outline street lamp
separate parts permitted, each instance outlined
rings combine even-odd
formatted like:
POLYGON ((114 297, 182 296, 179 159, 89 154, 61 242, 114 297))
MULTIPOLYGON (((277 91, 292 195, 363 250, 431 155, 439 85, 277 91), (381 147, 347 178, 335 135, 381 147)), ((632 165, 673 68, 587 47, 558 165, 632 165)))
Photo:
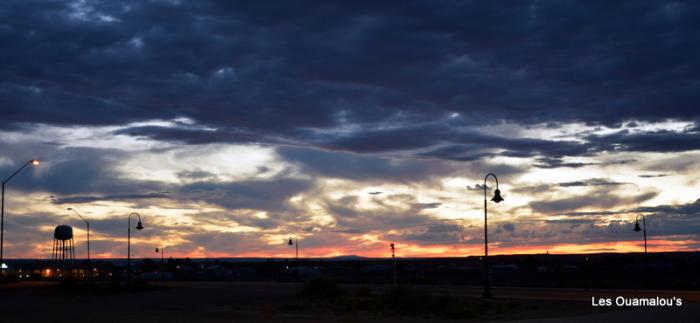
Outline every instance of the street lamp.
POLYGON ((134 227, 138 230, 142 230, 144 228, 143 227, 139 213, 134 212, 128 215, 128 237, 127 242, 128 246, 127 273, 127 285, 130 281, 131 275, 131 254, 130 247, 131 227, 131 217, 135 214, 138 218, 138 222, 136 227, 134 227))
POLYGON ((89 264, 91 259, 90 256, 90 223, 74 209, 72 208, 67 208, 68 211, 72 211, 86 223, 87 229, 87 258, 89 264))
POLYGON ((295 245, 296 249, 296 262, 298 266, 299 260, 299 247, 298 238, 295 232, 291 234, 294 236, 294 240, 293 242, 291 235, 288 242, 288 245, 295 245))
POLYGON ((397 287, 397 271, 396 267, 395 250, 395 244, 392 242, 390 245, 392 255, 393 271, 393 279, 394 287, 397 287))
POLYGON ((4 208, 5 186, 10 180, 27 166, 31 164, 32 165, 36 166, 40 164, 40 161, 34 159, 28 161, 21 167, 2 182, 2 195, 0 203, 0 267, 3 263, 3 258, 4 234, 4 208))
POLYGON ((159 247, 156 247, 155 250, 156 253, 160 252, 161 254, 161 265, 160 272, 161 280, 164 280, 163 276, 164 264, 164 246, 161 246, 159 250, 159 247))
POLYGON ((486 182, 490 175, 495 179, 496 183, 496 187, 493 198, 490 200, 496 203, 500 203, 504 200, 501 196, 500 191, 498 187, 498 180, 495 174, 490 173, 485 176, 483 188, 484 192, 484 246, 485 250, 484 257, 484 266, 485 270, 484 277, 484 290, 482 296, 484 298, 492 298, 490 287, 489 262, 488 264, 488 241, 487 218, 487 203, 486 182))
POLYGON ((635 222, 635 226, 633 230, 637 232, 643 231, 644 245, 644 251, 646 255, 647 253, 647 246, 646 227, 646 219, 644 215, 639 213, 636 217, 635 222), (643 229, 640 228, 638 220, 640 216, 642 217, 643 221, 643 229))

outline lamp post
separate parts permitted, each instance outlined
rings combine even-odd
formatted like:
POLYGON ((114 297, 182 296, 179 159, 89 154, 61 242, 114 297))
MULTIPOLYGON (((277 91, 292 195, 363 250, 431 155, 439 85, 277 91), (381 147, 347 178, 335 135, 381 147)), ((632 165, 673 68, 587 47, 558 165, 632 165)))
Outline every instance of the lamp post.
POLYGON ((394 287, 397 287, 397 272, 395 254, 395 244, 392 242, 390 245, 392 255, 393 271, 393 283, 394 287))
POLYGON ((636 217, 635 222, 635 226, 633 230, 637 232, 643 231, 644 247, 644 253, 647 254, 647 246, 646 227, 646 219, 644 215, 639 213, 636 217), (642 217, 643 221, 643 229, 640 228, 638 220, 640 216, 642 217))
POLYGON ((294 240, 293 242, 291 235, 288 242, 288 245, 295 245, 296 249, 296 262, 298 266, 299 260, 299 248, 298 237, 295 232, 291 234, 294 236, 294 240))
POLYGON ((161 267, 160 272, 161 280, 164 280, 163 272, 164 268, 164 248, 162 245, 159 250, 158 246, 157 248, 156 246, 155 251, 156 253, 160 252, 161 254, 161 267))
POLYGON ((89 264, 91 259, 90 256, 90 223, 73 208, 67 208, 68 211, 72 211, 86 223, 87 229, 87 258, 89 264))
POLYGON ((481 298, 492 298, 490 286, 489 261, 488 263, 488 241, 487 218, 487 203, 486 182, 490 175, 495 179, 496 183, 496 189, 494 193, 494 197, 490 200, 496 203, 500 203, 504 200, 501 196, 500 191, 498 187, 498 180, 495 174, 490 173, 485 176, 483 188, 484 192, 484 247, 485 251, 484 256, 484 267, 485 271, 484 276, 484 290, 481 298))
POLYGON ((131 217, 135 214, 138 218, 138 222, 136 228, 138 230, 142 230, 143 228, 140 216, 138 213, 134 212, 129 214, 128 219, 128 235, 127 242, 128 246, 127 247, 128 251, 127 266, 127 284, 130 283, 131 277, 131 254, 130 247, 131 227, 131 217))
POLYGON ((40 160, 29 160, 21 167, 2 182, 2 192, 0 202, 0 267, 5 263, 3 263, 4 257, 3 253, 4 247, 4 205, 5 189, 6 185, 10 180, 27 166, 31 164, 36 166, 40 164, 40 160))

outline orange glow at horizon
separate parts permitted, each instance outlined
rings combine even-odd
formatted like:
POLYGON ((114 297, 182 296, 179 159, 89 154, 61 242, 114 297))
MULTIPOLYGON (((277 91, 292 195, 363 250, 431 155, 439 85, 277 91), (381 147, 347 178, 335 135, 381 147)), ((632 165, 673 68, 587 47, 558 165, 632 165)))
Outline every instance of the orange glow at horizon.
MULTIPOLYGON (((556 244, 510 247, 500 247, 495 244, 489 246, 489 255, 542 254, 583 254, 606 253, 640 253, 644 251, 642 242, 634 241, 617 241, 615 242, 579 244, 556 244)), ((410 258, 414 257, 427 258, 482 256, 483 252, 483 244, 461 245, 438 244, 432 245, 418 245, 409 243, 395 242, 397 258, 410 258)), ((389 246, 390 242, 377 242, 366 246, 361 252, 354 246, 312 247, 299 249, 299 258, 325 258, 343 256, 357 256, 371 258, 389 258, 391 255, 389 246)), ((177 258, 287 258, 291 259, 295 257, 293 248, 287 250, 285 244, 271 247, 269 251, 232 252, 212 251, 208 250, 204 247, 198 247, 187 252, 180 252, 173 250, 165 254, 166 258, 170 257, 177 258)), ((648 240, 648 252, 680 252, 698 251, 690 246, 697 242, 691 240, 648 240)), ((140 246, 132 242, 132 258, 155 258, 160 257, 145 250, 152 250, 147 242, 140 246)), ((125 258, 125 254, 118 252, 108 252, 93 251, 92 259, 106 259, 125 258)), ((49 257, 47 252, 36 252, 23 258, 34 258, 41 259, 49 257)), ((12 260, 18 257, 7 257, 12 260)), ((81 250, 75 250, 79 254, 81 250)))

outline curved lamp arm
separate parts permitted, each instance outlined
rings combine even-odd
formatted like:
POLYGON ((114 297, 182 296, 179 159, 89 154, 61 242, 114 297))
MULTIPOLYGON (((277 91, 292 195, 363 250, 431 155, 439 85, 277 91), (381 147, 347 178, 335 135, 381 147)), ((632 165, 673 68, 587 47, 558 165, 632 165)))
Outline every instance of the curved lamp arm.
POLYGON ((504 200, 501 196, 498 184, 498 179, 496 175, 492 173, 490 173, 485 176, 483 187, 484 191, 484 198, 485 202, 487 199, 486 188, 487 188, 486 183, 488 179, 490 176, 494 178, 496 182, 496 188, 494 192, 494 197, 490 200, 496 203, 500 203, 504 200))
POLYGON ((18 170, 13 173, 6 179, 1 183, 4 184, 8 182, 16 175, 20 172, 27 166, 31 164, 35 165, 39 165, 39 160, 33 160, 35 159, 27 161, 22 167, 21 166, 18 170))
POLYGON ((140 216, 141 215, 135 212, 131 212, 133 213, 130 213, 128 217, 129 217, 129 228, 130 226, 131 218, 134 214, 135 215, 138 217, 138 222, 136 228, 137 230, 141 230, 143 229, 142 222, 140 216))
POLYGON ((76 211, 75 209, 71 208, 67 208, 68 211, 72 211, 85 222, 89 225, 89 221, 87 220, 76 211))
POLYGON ((642 214, 637 214, 635 220, 635 226, 634 231, 636 231, 638 232, 643 230, 646 234, 646 217, 642 214), (640 216, 642 217, 643 221, 643 228, 641 228, 640 229, 638 220, 640 216))
POLYGON ((641 216, 643 220, 643 223, 645 223, 646 219, 644 215, 642 214, 637 214, 635 221, 638 221, 639 217, 641 216))

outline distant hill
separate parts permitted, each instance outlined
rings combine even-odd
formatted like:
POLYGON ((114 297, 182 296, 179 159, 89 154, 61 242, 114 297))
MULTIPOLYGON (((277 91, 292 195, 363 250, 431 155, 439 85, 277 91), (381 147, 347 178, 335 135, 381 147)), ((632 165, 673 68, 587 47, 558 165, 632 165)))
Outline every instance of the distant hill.
POLYGON ((343 256, 338 256, 330 258, 327 259, 332 261, 334 260, 339 261, 358 260, 363 260, 372 259, 370 258, 364 257, 356 255, 341 255, 343 256))

